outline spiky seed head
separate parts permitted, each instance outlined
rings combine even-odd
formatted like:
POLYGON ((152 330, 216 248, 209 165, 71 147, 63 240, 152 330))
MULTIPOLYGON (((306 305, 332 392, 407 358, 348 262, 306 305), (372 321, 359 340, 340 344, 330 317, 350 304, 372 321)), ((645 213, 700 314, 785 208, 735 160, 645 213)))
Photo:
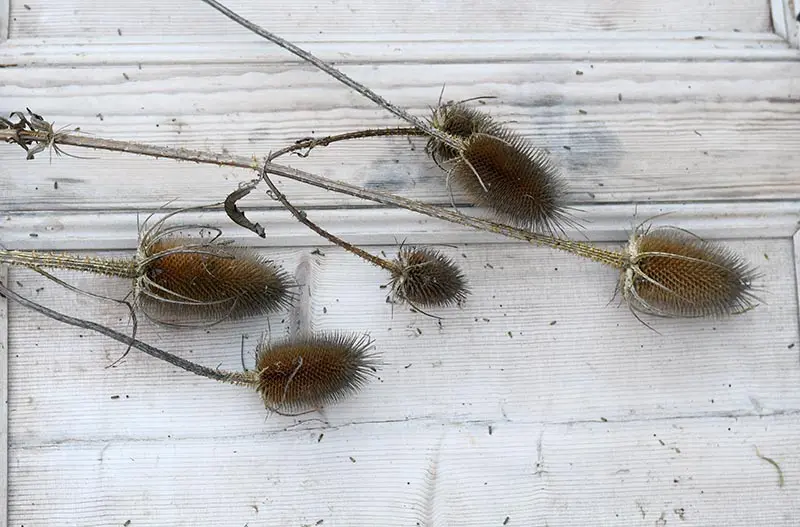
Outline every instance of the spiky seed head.
POLYGON ((426 307, 443 307, 462 303, 470 292, 466 280, 461 271, 454 261, 440 252, 429 248, 417 247, 402 247, 398 253, 390 284, 393 295, 396 299, 407 302, 413 306, 426 307))
MULTIPOLYGON (((493 134, 498 132, 501 128, 488 113, 477 110, 468 106, 464 103, 449 102, 440 105, 433 111, 430 121, 432 127, 455 138, 464 140, 475 133, 482 133, 493 134)), ((433 136, 428 142, 425 151, 437 162, 447 162, 457 157, 459 153, 456 149, 433 136)))
POLYGON ((743 312, 753 308, 757 300, 753 291, 753 281, 759 277, 756 271, 741 257, 724 245, 703 240, 684 230, 671 227, 663 227, 656 229, 635 231, 625 250, 627 262, 620 279, 623 295, 633 309, 652 314, 673 317, 719 317, 743 312))
POLYGON ((171 319, 213 322, 227 318, 236 319, 265 314, 291 306, 293 283, 290 276, 278 265, 248 248, 201 243, 194 239, 179 237, 165 237, 147 246, 139 257, 149 262, 144 265, 137 283, 137 300, 148 315, 158 320, 167 322, 171 319))
POLYGON ((564 201, 566 186, 556 167, 545 152, 532 146, 525 138, 507 130, 495 135, 480 133, 473 134, 464 142, 463 149, 451 170, 451 177, 473 200, 475 204, 487 207, 503 218, 523 228, 551 233, 563 230, 561 225, 572 221, 566 211, 564 201))
POLYGON ((369 336, 332 332, 291 339, 273 346, 262 343, 257 350, 256 367, 258 378, 257 389, 268 408, 292 411, 319 407, 339 401, 361 389, 374 374, 379 363, 376 355, 371 352, 374 343, 369 336))

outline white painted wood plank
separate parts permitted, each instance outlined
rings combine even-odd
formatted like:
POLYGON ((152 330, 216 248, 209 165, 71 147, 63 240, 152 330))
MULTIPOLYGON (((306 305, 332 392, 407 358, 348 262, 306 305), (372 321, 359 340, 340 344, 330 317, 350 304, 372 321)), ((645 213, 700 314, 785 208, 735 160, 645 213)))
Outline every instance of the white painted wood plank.
POLYGON ((10 0, 0 0, 0 43, 5 41, 8 39, 10 20, 10 0))
MULTIPOLYGON (((140 339, 212 367, 240 369, 241 334, 248 335, 244 345, 248 364, 252 364, 252 349, 264 330, 277 340, 300 324, 311 329, 370 332, 386 365, 359 396, 325 409, 325 417, 334 427, 347 423, 414 419, 538 422, 593 420, 661 419, 682 416, 762 415, 800 411, 800 364, 791 345, 797 341, 798 321, 791 240, 732 240, 730 246, 760 268, 766 303, 743 317, 726 320, 649 320, 661 335, 638 323, 628 310, 611 301, 618 274, 593 262, 522 245, 473 245, 442 249, 460 263, 474 293, 463 308, 436 310, 443 322, 385 303, 387 274, 338 250, 264 250, 297 276, 302 286, 295 309, 259 320, 220 324, 211 330, 170 330, 140 321, 140 339)), ((74 438, 123 434, 141 439, 172 437, 214 438, 220 435, 282 429, 293 420, 275 416, 264 422, 265 411, 256 394, 188 374, 134 351, 118 368, 104 368, 124 351, 124 346, 95 334, 53 322, 12 305, 10 319, 12 444, 51 443, 74 438), (227 421, 208 421, 207 415, 228 415, 227 421)), ((70 293, 30 272, 14 269, 10 282, 16 291, 63 312, 73 313, 122 330, 128 329, 126 309, 70 293)), ((85 290, 122 299, 129 286, 125 281, 95 278, 77 273, 59 273, 60 277, 85 290)))
MULTIPOLYGON (((789 238, 796 232, 800 218, 800 201, 771 201, 767 202, 711 202, 679 204, 663 203, 585 205, 576 217, 584 222, 584 230, 566 230, 570 237, 589 240, 625 242, 635 225, 652 218, 656 225, 670 224, 689 230, 702 237, 734 239, 755 238, 789 238)), ((7 212, 0 223, 0 240, 9 249, 32 250, 133 250, 138 242, 138 224, 153 211, 145 210, 137 212, 7 212)), ((404 238, 409 243, 520 243, 517 240, 460 226, 401 209, 374 208, 348 209, 304 209, 310 218, 330 231, 356 244, 387 245, 404 238)), ((257 221, 267 228, 268 236, 262 239, 232 223, 221 210, 198 213, 189 211, 180 213, 174 221, 186 224, 200 223, 220 228, 226 237, 240 244, 258 247, 328 246, 328 242, 299 223, 289 212, 282 209, 250 208, 250 197, 241 204, 252 221, 257 221)), ((464 207, 460 211, 470 215, 491 217, 490 212, 476 208, 464 207)))
MULTIPOLYGON (((538 62, 598 60, 626 61, 703 60, 773 61, 794 59, 799 55, 783 38, 773 33, 699 32, 581 32, 579 40, 573 32, 555 32, 531 35, 509 33, 453 36, 446 34, 384 34, 372 36, 353 35, 342 41, 321 40, 311 35, 293 38, 296 43, 324 60, 338 64, 389 63, 538 62)), ((226 35, 210 44, 206 37, 161 37, 156 42, 143 38, 97 38, 77 44, 70 39, 12 39, 0 51, 0 64, 23 66, 83 66, 117 64, 168 65, 191 64, 298 64, 299 58, 256 37, 226 35)))
POLYGON ((798 17, 800 17, 800 4, 797 4, 796 0, 770 0, 772 23, 775 33, 783 38, 796 49, 800 43, 798 39, 798 17))
POLYGON ((11 468, 16 484, 10 496, 11 525, 145 525, 348 526, 352 525, 425 526, 549 525, 556 527, 580 525, 637 526, 669 525, 749 527, 755 525, 793 527, 799 522, 797 480, 800 475, 800 436, 794 415, 757 418, 682 419, 620 423, 584 422, 544 425, 509 422, 497 425, 490 436, 484 423, 401 422, 285 430, 273 433, 233 434, 213 441, 164 438, 142 442, 119 437, 65 442, 57 445, 17 445, 11 449, 11 468), (780 488, 776 469, 756 455, 756 449, 780 464, 786 484, 780 488))
MULTIPOLYGON (((795 171, 800 153, 800 95, 795 78, 800 77, 800 63, 583 63, 347 66, 347 72, 418 115, 425 115, 447 81, 446 98, 458 99, 490 94, 499 98, 487 102, 486 109, 540 146, 548 148, 566 176, 576 203, 732 199, 799 199, 800 184, 795 171)), ((0 88, 4 112, 30 107, 61 126, 71 124, 98 136, 259 156, 297 139, 361 128, 397 125, 397 121, 366 100, 309 68, 271 65, 255 71, 248 65, 61 69, 55 78, 50 68, 6 68, 0 88)), ((219 201, 251 173, 108 153, 70 152, 94 157, 88 160, 64 159, 25 161, 20 148, 5 144, 0 150, 0 207, 11 210, 156 208, 168 197, 178 206, 219 201)), ((287 163, 329 177, 441 203, 450 202, 442 174, 422 152, 423 141, 395 140, 373 140, 316 150, 308 159, 288 158, 287 163)), ((284 190, 301 206, 356 204, 361 202, 289 183, 284 190)))
MULTIPOLYGON (((793 238, 794 246, 794 261, 796 272, 796 276, 795 287, 797 291, 798 299, 798 306, 800 306, 800 225, 798 231, 794 234, 793 238)), ((800 345, 800 342, 797 343, 800 345)))
MULTIPOLYGON (((9 487, 8 472, 8 429, 9 423, 8 414, 8 314, 7 301, 6 297, 0 297, 0 526, 5 526, 8 518, 8 491, 9 487)), ((7 266, 0 266, 0 282, 7 285, 8 273, 7 266)))
MULTIPOLYGON (((732 3, 708 1, 679 0, 656 6, 646 0, 577 0, 567 5, 558 0, 527 0, 514 3, 472 1, 404 2, 357 0, 342 2, 331 0, 322 2, 305 0, 287 4, 250 0, 227 2, 229 7, 284 37, 299 33, 344 36, 360 34, 449 32, 456 35, 486 32, 534 32, 604 30, 609 31, 646 30, 661 31, 721 31, 766 32, 771 30, 769 5, 761 0, 742 0, 732 3)), ((210 38, 235 32, 246 32, 202 2, 144 0, 135 4, 109 4, 95 0, 73 0, 61 2, 13 2, 11 10, 11 38, 66 38, 84 39, 94 36, 146 36, 154 39, 166 35, 202 35, 210 38)))

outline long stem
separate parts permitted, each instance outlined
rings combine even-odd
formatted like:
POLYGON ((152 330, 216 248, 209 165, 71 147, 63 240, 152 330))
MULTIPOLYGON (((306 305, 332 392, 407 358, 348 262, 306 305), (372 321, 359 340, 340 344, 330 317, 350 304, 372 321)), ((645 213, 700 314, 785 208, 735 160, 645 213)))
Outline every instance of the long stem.
POLYGON ((200 365, 159 349, 134 338, 97 323, 65 315, 34 302, 13 292, 4 284, 0 281, 0 293, 8 297, 26 307, 57 321, 74 326, 95 331, 126 345, 133 347, 151 356, 169 363, 191 373, 221 382, 252 387, 256 387, 258 381, 257 375, 252 372, 232 372, 223 370, 213 369, 200 365))
POLYGON ((348 251, 374 264, 375 265, 391 272, 396 271, 397 267, 391 262, 376 256, 344 240, 321 228, 315 223, 308 219, 306 214, 296 208, 274 184, 270 178, 266 170, 262 170, 261 175, 263 179, 267 184, 276 198, 289 210, 296 219, 316 233, 348 251))
POLYGON ((0 263, 35 268, 50 268, 82 271, 110 276, 133 279, 138 277, 136 261, 128 259, 106 259, 80 256, 64 253, 41 253, 34 251, 0 250, 0 263))
POLYGON ((201 0, 216 9, 231 20, 239 24, 256 34, 274 43, 315 66, 334 78, 356 91, 410 124, 427 135, 434 137, 454 148, 458 149, 461 145, 456 139, 432 127, 416 117, 391 103, 362 84, 356 81, 337 69, 308 52, 272 33, 252 22, 242 17, 215 0, 201 0))
MULTIPOLYGON (((617 268, 624 267, 623 255, 617 252, 600 249, 588 244, 541 234, 478 218, 468 216, 414 200, 375 190, 366 189, 339 181, 335 181, 289 167, 272 163, 265 163, 263 168, 270 173, 323 189, 368 200, 389 206, 394 206, 460 225, 572 253, 617 268)), ((77 135, 63 132, 56 134, 48 131, 7 129, 0 129, 0 140, 20 144, 42 143, 50 145, 64 145, 130 153, 158 158, 167 158, 221 166, 237 167, 260 171, 262 167, 257 159, 221 153, 215 153, 179 148, 175 148, 77 135)))
POLYGON ((300 150, 308 149, 309 150, 318 146, 327 146, 332 143, 345 140, 375 137, 400 136, 424 136, 424 133, 415 128, 408 127, 404 128, 398 128, 376 129, 367 129, 328 136, 320 138, 309 138, 298 141, 291 145, 270 154, 269 159, 271 161, 286 154, 300 150))

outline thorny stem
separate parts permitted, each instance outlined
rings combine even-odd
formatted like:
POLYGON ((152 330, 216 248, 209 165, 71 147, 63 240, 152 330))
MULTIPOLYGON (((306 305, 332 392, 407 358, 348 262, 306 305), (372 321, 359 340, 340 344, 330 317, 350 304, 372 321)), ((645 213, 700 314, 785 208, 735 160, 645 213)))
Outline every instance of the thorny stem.
POLYGON ((258 380, 257 375, 252 372, 233 372, 209 368, 187 360, 162 350, 100 324, 66 315, 53 310, 32 301, 13 292, 4 284, 0 281, 0 293, 28 308, 38 312, 54 320, 73 326, 95 331, 126 345, 133 347, 151 356, 169 363, 191 373, 214 380, 227 383, 252 387, 256 388, 258 380))
POLYGON ((398 268, 391 262, 376 256, 342 239, 323 229, 307 218, 306 214, 294 207, 275 185, 269 177, 267 170, 263 169, 261 175, 263 179, 269 187, 277 200, 279 200, 283 206, 289 210, 295 218, 310 229, 331 242, 360 257, 374 264, 375 265, 391 272, 395 272, 398 268))
MULTIPOLYGON (((264 163, 264 171, 323 189, 391 206, 399 207, 431 217, 479 230, 489 232, 575 254, 619 269, 625 267, 625 256, 619 252, 603 250, 589 244, 519 229, 511 226, 461 214, 428 204, 376 190, 372 190, 325 178, 296 169, 272 163, 264 163)), ((25 145, 33 143, 55 144, 129 153, 158 158, 167 158, 206 164, 236 167, 260 171, 261 163, 254 157, 250 158, 221 153, 213 153, 181 148, 174 148, 130 142, 104 139, 61 132, 57 134, 39 130, 0 129, 0 140, 25 145)))
POLYGON ((85 257, 63 253, 39 253, 35 251, 0 250, 0 263, 35 268, 51 268, 82 271, 116 277, 134 279, 139 276, 135 260, 126 259, 105 259, 93 257, 85 257))
POLYGON ((462 146, 459 141, 445 133, 440 131, 425 123, 420 119, 391 103, 362 84, 356 81, 337 69, 321 60, 312 54, 272 33, 252 22, 242 17, 215 0, 201 0, 217 10, 228 18, 256 34, 274 43, 315 66, 342 83, 356 91, 410 124, 427 135, 431 136, 454 148, 458 149, 462 146))
POLYGON ((346 140, 374 137, 401 136, 422 136, 426 134, 415 128, 407 127, 405 128, 367 129, 358 131, 343 133, 320 138, 309 138, 297 141, 293 144, 270 154, 269 159, 271 161, 283 155, 300 150, 308 149, 309 150, 318 146, 327 146, 335 142, 346 140))

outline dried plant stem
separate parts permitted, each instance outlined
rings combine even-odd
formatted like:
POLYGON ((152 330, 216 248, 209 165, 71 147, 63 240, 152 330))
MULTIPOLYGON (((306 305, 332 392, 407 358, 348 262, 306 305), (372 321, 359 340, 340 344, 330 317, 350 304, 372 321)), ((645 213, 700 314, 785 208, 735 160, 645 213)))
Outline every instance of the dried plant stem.
POLYGON ((34 251, 0 250, 0 263, 22 266, 30 268, 51 268, 82 271, 123 278, 134 279, 139 276, 136 261, 131 259, 105 259, 90 257, 84 257, 62 253, 41 253, 34 251))
POLYGON ((256 34, 274 43, 310 63, 342 83, 361 94, 410 124, 427 135, 435 138, 455 148, 460 148, 461 141, 433 127, 391 103, 362 84, 354 80, 339 70, 321 60, 310 53, 268 31, 254 23, 242 17, 215 0, 202 0, 230 19, 256 34))
MULTIPOLYGON (((367 189, 339 181, 335 181, 293 168, 266 162, 264 167, 269 173, 327 190, 379 203, 384 205, 398 207, 441 220, 480 230, 579 255, 616 268, 625 267, 625 257, 622 253, 600 249, 589 244, 541 234, 478 218, 468 216, 429 204, 380 191, 367 189)), ((63 132, 57 133, 39 130, 0 129, 0 140, 25 145, 36 143, 51 145, 64 145, 135 154, 158 158, 166 158, 222 166, 236 167, 260 171, 262 167, 258 159, 221 153, 214 153, 182 148, 174 148, 123 141, 104 139, 63 132)))
POLYGON ((24 306, 59 322, 97 332, 124 344, 137 349, 151 356, 169 363, 191 373, 221 382, 257 388, 258 376, 255 372, 233 372, 208 368, 159 349, 134 338, 97 323, 65 315, 34 302, 13 292, 4 284, 0 281, 0 293, 24 306))
POLYGON ((424 133, 415 128, 407 127, 401 128, 373 129, 368 129, 338 134, 320 138, 309 138, 298 141, 291 145, 270 154, 267 161, 272 161, 283 155, 300 150, 308 149, 309 150, 318 146, 327 146, 335 142, 346 140, 374 137, 403 136, 426 136, 424 133))
POLYGON ((296 219, 316 233, 333 243, 375 265, 391 272, 397 271, 397 266, 391 262, 382 258, 376 256, 344 240, 321 228, 315 223, 308 219, 306 214, 295 207, 291 204, 283 193, 277 188, 269 177, 267 170, 262 170, 261 175, 263 179, 267 184, 275 197, 283 206, 289 210, 296 219))

